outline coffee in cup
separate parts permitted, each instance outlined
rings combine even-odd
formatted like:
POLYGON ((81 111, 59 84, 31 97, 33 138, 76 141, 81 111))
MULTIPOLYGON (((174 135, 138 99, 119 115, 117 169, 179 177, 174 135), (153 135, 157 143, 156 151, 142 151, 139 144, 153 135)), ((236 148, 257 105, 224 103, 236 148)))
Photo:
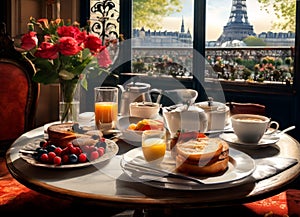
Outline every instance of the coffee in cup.
POLYGON ((237 114, 232 116, 231 117, 231 121, 234 133, 235 133, 238 138, 241 142, 250 143, 258 143, 266 132, 268 131, 268 134, 271 134, 277 131, 279 127, 279 123, 275 121, 271 121, 268 117, 260 115, 250 114, 237 114), (274 124, 274 128, 270 128, 273 126, 274 124))

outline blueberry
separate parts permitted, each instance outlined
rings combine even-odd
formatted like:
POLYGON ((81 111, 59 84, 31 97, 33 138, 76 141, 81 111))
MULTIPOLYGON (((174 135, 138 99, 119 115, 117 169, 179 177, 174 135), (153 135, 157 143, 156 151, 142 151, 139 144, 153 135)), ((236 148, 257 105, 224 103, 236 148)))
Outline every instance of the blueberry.
POLYGON ((107 145, 106 142, 100 141, 95 144, 95 145, 97 148, 102 147, 103 147, 105 150, 107 145))
POLYGON ((99 136, 97 135, 92 135, 92 139, 97 140, 99 139, 99 136))
POLYGON ((54 151, 56 148, 56 146, 52 144, 48 146, 46 147, 48 148, 46 148, 48 152, 54 152, 54 151))
POLYGON ((37 149, 37 153, 39 156, 45 153, 47 154, 49 152, 45 149, 39 148, 41 149, 37 149))
POLYGON ((69 157, 69 162, 72 163, 77 163, 78 159, 77 155, 75 154, 70 154, 69 157))

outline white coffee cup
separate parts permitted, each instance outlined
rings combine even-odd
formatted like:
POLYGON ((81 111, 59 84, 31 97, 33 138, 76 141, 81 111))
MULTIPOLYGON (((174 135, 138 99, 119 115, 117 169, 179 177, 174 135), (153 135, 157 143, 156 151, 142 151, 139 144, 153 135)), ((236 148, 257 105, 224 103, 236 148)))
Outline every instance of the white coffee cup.
POLYGON ((277 131, 279 127, 279 123, 275 121, 271 121, 268 117, 260 115, 248 114, 238 114, 231 116, 231 121, 234 133, 235 133, 238 138, 241 142, 250 143, 257 143, 260 141, 264 134, 271 134, 277 131), (274 129, 270 127, 274 125, 274 129))

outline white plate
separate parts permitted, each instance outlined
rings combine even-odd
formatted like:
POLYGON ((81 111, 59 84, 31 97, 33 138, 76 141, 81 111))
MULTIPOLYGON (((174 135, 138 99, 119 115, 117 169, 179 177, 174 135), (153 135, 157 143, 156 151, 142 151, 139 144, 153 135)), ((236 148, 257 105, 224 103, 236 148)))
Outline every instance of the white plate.
POLYGON ((239 141, 239 140, 236 135, 237 134, 231 133, 224 133, 219 136, 219 137, 230 144, 231 145, 242 148, 249 148, 253 149, 262 148, 272 145, 279 141, 280 137, 276 137, 272 138, 272 136, 263 136, 263 138, 257 143, 246 143, 239 141))
MULTIPOLYGON (((132 163, 148 166, 153 166, 153 164, 150 164, 144 160, 141 147, 131 150, 123 155, 121 162, 121 166, 124 172, 125 173, 134 180, 140 182, 156 187, 161 188, 180 190, 201 190, 216 189, 232 187, 238 185, 245 183, 246 181, 250 181, 250 176, 255 169, 255 161, 248 155, 243 152, 237 150, 232 148, 229 149, 230 160, 228 164, 228 169, 222 174, 214 176, 204 177, 197 177, 205 184, 199 184, 195 182, 181 179, 177 178, 170 178, 162 177, 155 175, 148 174, 148 172, 138 171, 132 171, 126 167, 126 162, 134 162, 132 163), (249 177, 249 180, 246 179, 249 177)), ((175 160, 171 156, 170 152, 168 150, 159 168, 173 172, 175 172, 175 160)))
MULTIPOLYGON (((106 151, 104 155, 96 159, 96 160, 83 163, 66 164, 55 166, 57 165, 42 163, 36 160, 29 154, 21 154, 20 152, 20 157, 30 164, 34 166, 49 168, 61 169, 72 168, 77 168, 84 167, 92 165, 109 160, 115 156, 118 153, 119 149, 118 145, 113 141, 108 139, 105 140, 107 144, 106 151)), ((23 148, 25 150, 35 150, 35 148, 39 147, 39 144, 42 139, 38 139, 36 138, 33 140, 28 142, 23 148)))

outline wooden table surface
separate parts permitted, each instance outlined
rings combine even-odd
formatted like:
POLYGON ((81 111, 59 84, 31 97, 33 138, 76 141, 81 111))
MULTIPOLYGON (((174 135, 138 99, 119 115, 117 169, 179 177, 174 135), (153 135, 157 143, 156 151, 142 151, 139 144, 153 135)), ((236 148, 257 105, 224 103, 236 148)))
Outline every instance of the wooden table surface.
MULTIPOLYGON (((149 186, 139 182, 134 181, 121 171, 120 160, 122 155, 134 147, 122 141, 116 141, 119 146, 119 151, 117 155, 109 161, 95 165, 82 168, 60 169, 45 168, 32 166, 19 157, 19 150, 30 140, 37 138, 43 138, 43 126, 25 134, 15 141, 6 154, 6 159, 8 168, 12 175, 20 182, 33 190, 57 197, 70 198, 81 201, 96 203, 103 206, 120 207, 131 209, 148 209, 180 207, 183 208, 199 208, 230 205, 246 203, 254 201, 274 195, 285 189, 286 185, 298 177, 300 170, 300 164, 298 163, 290 168, 278 174, 263 180, 254 182, 246 183, 230 188, 206 190, 192 190, 188 191, 157 188, 149 186)), ((285 133, 276 144, 266 148, 244 151, 256 160, 267 157, 284 157, 293 158, 300 162, 300 147, 298 142, 285 133)))

